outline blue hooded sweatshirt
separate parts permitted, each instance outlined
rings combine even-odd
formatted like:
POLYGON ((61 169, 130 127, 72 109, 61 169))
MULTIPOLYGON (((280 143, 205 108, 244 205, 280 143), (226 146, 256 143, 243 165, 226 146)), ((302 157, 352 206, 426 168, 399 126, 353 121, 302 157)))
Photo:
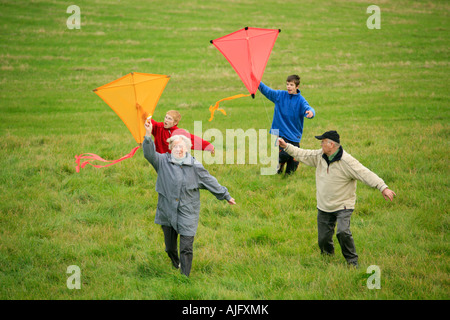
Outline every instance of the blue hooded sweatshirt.
POLYGON ((290 94, 285 90, 274 90, 267 86, 261 81, 258 89, 259 89, 263 95, 271 101, 275 103, 274 113, 272 125, 270 130, 271 134, 276 134, 275 129, 278 129, 278 135, 287 139, 293 142, 300 142, 302 136, 304 119, 308 110, 312 111, 315 117, 315 111, 308 103, 304 97, 300 94, 300 90, 297 89, 297 94, 290 94))

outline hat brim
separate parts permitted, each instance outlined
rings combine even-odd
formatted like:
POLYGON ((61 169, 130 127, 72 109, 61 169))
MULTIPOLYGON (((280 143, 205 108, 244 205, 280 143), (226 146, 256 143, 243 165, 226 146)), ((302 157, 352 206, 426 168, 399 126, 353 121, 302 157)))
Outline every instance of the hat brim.
POLYGON ((330 137, 329 137, 322 135, 320 136, 315 136, 316 139, 321 140, 327 139, 337 143, 340 144, 340 141, 338 141, 330 137))

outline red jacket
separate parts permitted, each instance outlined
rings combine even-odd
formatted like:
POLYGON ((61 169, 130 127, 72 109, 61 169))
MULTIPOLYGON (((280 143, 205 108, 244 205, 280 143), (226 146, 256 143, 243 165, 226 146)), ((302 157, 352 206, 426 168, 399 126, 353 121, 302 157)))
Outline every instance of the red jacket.
POLYGON ((183 129, 181 129, 176 126, 174 126, 168 129, 164 128, 164 122, 157 122, 151 118, 152 126, 153 126, 152 133, 155 139, 154 141, 157 153, 164 153, 168 152, 171 153, 171 149, 169 151, 167 139, 174 135, 181 134, 191 139, 191 143, 192 145, 191 149, 208 151, 212 151, 214 148, 212 144, 192 134, 190 134, 183 129))

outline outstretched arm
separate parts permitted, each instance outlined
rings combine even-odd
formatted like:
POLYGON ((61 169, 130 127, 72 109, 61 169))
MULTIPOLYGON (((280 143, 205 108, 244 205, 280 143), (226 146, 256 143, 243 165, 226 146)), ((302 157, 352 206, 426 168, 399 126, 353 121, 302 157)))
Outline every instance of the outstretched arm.
POLYGON ((208 151, 212 154, 214 155, 215 152, 214 147, 211 143, 195 135, 191 134, 190 135, 192 147, 193 150, 199 150, 208 151))
POLYGON ((311 107, 307 101, 307 100, 302 97, 303 99, 302 103, 304 108, 305 112, 304 116, 309 119, 313 118, 315 116, 315 112, 314 108, 311 107))
POLYGON ((275 103, 277 101, 278 97, 278 91, 270 88, 271 87, 266 86, 263 82, 260 82, 260 84, 258 88, 262 94, 268 98, 270 100, 275 103))
POLYGON ((144 125, 146 132, 142 146, 143 150, 144 156, 150 163, 154 168, 157 172, 158 171, 159 165, 159 159, 160 159, 162 155, 157 152, 156 151, 155 145, 151 137, 152 133, 152 123, 148 120, 147 120, 144 125))
POLYGON ((286 152, 297 160, 309 166, 311 166, 316 167, 318 163, 320 160, 322 154, 322 150, 308 150, 299 148, 287 143, 281 138, 279 138, 278 141, 279 146, 283 148, 286 152))
POLYGON ((194 164, 199 180, 199 187, 203 189, 207 189, 209 191, 219 200, 226 200, 231 205, 236 204, 235 199, 231 197, 226 187, 223 186, 218 183, 217 179, 213 176, 201 165, 194 164))

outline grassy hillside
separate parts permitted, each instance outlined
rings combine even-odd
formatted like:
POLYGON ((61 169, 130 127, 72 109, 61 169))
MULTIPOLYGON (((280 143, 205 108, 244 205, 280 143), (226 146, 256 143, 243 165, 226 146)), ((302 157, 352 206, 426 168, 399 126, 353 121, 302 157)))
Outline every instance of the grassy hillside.
MULTIPOLYGON (((183 1, 75 1, 81 10, 81 29, 67 29, 67 8, 71 3, 53 0, 17 1, 0 0, 0 273, 1 299, 449 299, 449 158, 446 151, 449 147, 449 5, 448 1, 284 1, 183 1), (324 259, 317 246, 316 206, 314 169, 301 164, 294 176, 260 175, 263 164, 212 164, 204 166, 228 188, 238 204, 231 207, 204 190, 201 195, 202 205, 191 276, 188 280, 170 267, 160 227, 153 223, 157 200, 155 189, 156 174, 139 150, 134 158, 108 168, 96 169, 89 166, 76 174, 74 155, 88 151, 109 159, 118 159, 137 145, 122 121, 92 90, 133 71, 171 75, 153 118, 161 122, 167 110, 176 109, 184 115, 179 126, 194 131, 194 121, 202 121, 202 130, 217 129, 225 138, 227 129, 270 129, 274 105, 258 92, 255 99, 243 98, 222 103, 228 116, 217 113, 210 123, 208 107, 222 98, 247 91, 232 67, 209 41, 247 26, 281 29, 263 76, 264 83, 275 89, 284 89, 286 76, 297 72, 301 77, 301 93, 316 110, 316 118, 306 121, 301 146, 311 149, 321 147, 313 136, 335 128, 340 133, 343 148, 384 179, 398 195, 393 203, 386 202, 378 191, 358 182, 357 207, 352 218, 352 230, 360 260, 360 269, 347 268, 336 239, 336 256, 324 259), (69 265, 79 265, 81 272, 81 290, 69 290, 66 285, 69 265), (366 268, 375 264, 381 269, 381 289, 368 290, 366 268), (381 29, 367 29, 368 5, 375 4, 381 8, 381 29)), ((216 147, 226 149, 226 141, 216 147)))

